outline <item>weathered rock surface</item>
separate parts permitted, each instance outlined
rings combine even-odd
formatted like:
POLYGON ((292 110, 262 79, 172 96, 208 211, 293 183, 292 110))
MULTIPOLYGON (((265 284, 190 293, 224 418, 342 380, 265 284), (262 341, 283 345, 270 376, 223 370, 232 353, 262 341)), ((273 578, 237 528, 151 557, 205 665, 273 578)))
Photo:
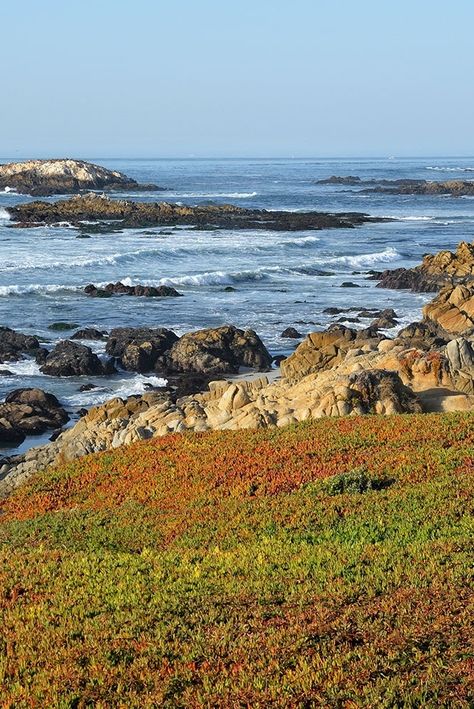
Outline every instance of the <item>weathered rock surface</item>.
POLYGON ((35 435, 40 434, 47 430, 60 427, 68 421, 69 417, 54 395, 45 392, 39 389, 18 389, 7 395, 5 402, 0 404, 0 445, 19 445, 27 435, 35 435))
POLYGON ((474 282, 469 285, 465 285, 449 286, 443 289, 431 302, 424 306, 423 311, 424 318, 433 322, 449 333, 454 334, 464 334, 471 333, 474 329, 474 282))
POLYGON ((169 329, 163 328, 115 328, 110 333, 106 346, 106 352, 119 360, 120 365, 125 369, 130 371, 145 372, 154 370, 158 362, 178 339, 177 335, 169 329))
POLYGON ((121 282, 107 284, 104 288, 99 287, 93 284, 89 284, 84 288, 84 292, 88 295, 94 297, 106 297, 109 295, 120 295, 150 297, 179 297, 183 295, 174 288, 169 286, 163 285, 155 287, 151 286, 137 285, 134 286, 126 285, 121 282))
POLYGON ((54 202, 36 201, 7 208, 15 224, 26 227, 65 221, 77 225, 85 220, 89 222, 110 220, 114 223, 109 225, 112 230, 121 227, 143 227, 181 225, 193 225, 199 228, 215 227, 241 229, 258 229, 291 231, 304 229, 343 228, 355 227, 366 222, 379 222, 388 220, 359 213, 285 212, 247 209, 231 205, 209 205, 189 206, 160 202, 149 203, 110 199, 105 196, 92 193, 54 202))
POLYGON ((255 331, 251 330, 242 330, 230 325, 217 328, 211 328, 185 334, 172 346, 166 357, 165 371, 174 372, 193 372, 209 374, 232 373, 238 373, 240 367, 247 367, 260 371, 266 371, 271 368, 272 358, 255 331))
POLYGON ((140 184, 136 181, 117 171, 109 170, 101 166, 80 160, 64 159, 55 160, 32 160, 23 162, 0 165, 0 189, 8 188, 35 196, 43 196, 57 194, 72 194, 86 190, 100 190, 119 191, 123 190, 142 191, 162 189, 154 185, 148 185, 140 184))
POLYGON ((0 327, 0 363, 17 361, 26 355, 32 356, 36 357, 41 350, 39 341, 35 336, 25 335, 15 331, 7 327, 0 327))
POLYGON ((447 285, 466 282, 474 278, 474 245, 466 242, 460 242, 455 252, 447 251, 441 251, 436 254, 429 254, 424 257, 421 265, 411 269, 402 268, 389 270, 370 276, 368 280, 378 280, 378 287, 397 289, 407 289, 416 292, 435 292, 447 285))
POLYGON ((59 342, 47 356, 40 369, 44 374, 61 377, 88 375, 104 375, 113 373, 115 370, 111 360, 103 361, 87 346, 68 340, 64 340, 59 342))

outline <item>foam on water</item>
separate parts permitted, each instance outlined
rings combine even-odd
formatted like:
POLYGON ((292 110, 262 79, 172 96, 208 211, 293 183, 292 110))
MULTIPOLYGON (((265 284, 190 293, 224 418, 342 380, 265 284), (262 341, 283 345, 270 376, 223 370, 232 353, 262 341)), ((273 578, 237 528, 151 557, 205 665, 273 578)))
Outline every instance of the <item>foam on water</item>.
POLYGON ((10 219, 10 215, 6 209, 2 207, 0 207, 0 220, 3 221, 9 221, 10 219))

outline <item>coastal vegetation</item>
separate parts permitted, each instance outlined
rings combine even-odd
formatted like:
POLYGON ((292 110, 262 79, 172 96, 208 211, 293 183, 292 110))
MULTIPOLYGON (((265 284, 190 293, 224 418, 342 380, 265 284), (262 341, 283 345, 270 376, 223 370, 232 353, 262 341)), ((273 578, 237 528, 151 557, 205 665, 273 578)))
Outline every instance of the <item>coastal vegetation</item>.
POLYGON ((279 429, 176 434, 86 457, 37 474, 2 503, 0 519, 2 627, 0 677, 2 707, 230 707, 472 707, 474 700, 473 553, 474 417, 470 412, 456 414, 347 417, 307 422, 279 429))

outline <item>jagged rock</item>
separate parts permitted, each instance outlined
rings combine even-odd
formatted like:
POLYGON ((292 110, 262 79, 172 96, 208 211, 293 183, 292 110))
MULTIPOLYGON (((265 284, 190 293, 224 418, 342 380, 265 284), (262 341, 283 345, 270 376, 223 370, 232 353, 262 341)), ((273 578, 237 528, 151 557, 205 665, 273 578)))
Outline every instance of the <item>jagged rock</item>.
POLYGON ((101 224, 101 229, 115 230, 119 227, 140 227, 184 225, 206 228, 211 227, 241 229, 261 229, 279 231, 296 231, 308 229, 339 228, 350 228, 368 222, 379 222, 385 219, 358 213, 289 212, 246 209, 232 205, 205 205, 189 206, 164 202, 139 202, 112 199, 92 193, 54 202, 30 202, 6 208, 14 221, 24 227, 67 221, 72 224, 78 225, 85 220, 89 222, 112 221, 108 224, 101 224))
POLYGON ((97 287, 93 284, 89 284, 84 288, 84 292, 88 295, 94 297, 107 297, 106 294, 115 295, 140 296, 145 297, 179 297, 183 295, 172 287, 163 285, 156 287, 139 285, 133 286, 129 286, 117 281, 117 283, 108 283, 104 288, 97 287))
POLYGON ((443 348, 451 337, 433 321, 428 320, 424 321, 414 322, 403 328, 397 333, 396 340, 406 347, 413 347, 426 350, 443 348))
POLYGON ((27 435, 35 435, 40 434, 49 429, 60 427, 68 421, 69 417, 54 395, 45 392, 39 389, 24 389, 16 390, 7 395, 5 402, 0 404, 0 444, 7 445, 19 445, 27 435))
POLYGON ((58 194, 71 194, 86 190, 102 190, 117 191, 126 190, 141 191, 163 189, 153 185, 143 185, 117 171, 113 171, 81 160, 59 159, 57 160, 31 160, 23 162, 0 165, 0 190, 8 187, 19 192, 39 196, 58 194))
POLYGON ((25 355, 36 356, 40 349, 40 345, 39 341, 35 336, 25 335, 15 331, 7 327, 0 327, 0 363, 17 361, 25 355))
POLYGON ((362 192, 369 193, 403 194, 442 195, 448 194, 455 197, 460 196, 469 196, 474 195, 474 182, 470 180, 431 181, 422 179, 362 179, 357 176, 333 176, 328 178, 317 180, 314 184, 327 185, 345 185, 363 187, 362 192))
POLYGON ((424 318, 434 322, 448 333, 455 334, 463 334, 468 333, 474 329, 474 282, 470 285, 458 285, 454 287, 450 286, 443 289, 431 302, 424 306, 423 311, 424 318))
POLYGON ((172 346, 178 339, 175 333, 165 328, 115 328, 110 333, 106 346, 106 352, 110 355, 117 358, 123 368, 132 371, 144 372, 153 370, 157 365, 158 361, 172 346))
POLYGON ((58 343, 54 348, 47 356, 40 368, 43 373, 48 375, 61 377, 68 376, 93 375, 104 375, 113 373, 115 370, 110 360, 104 362, 87 346, 67 340, 58 343))
POLYGON ((212 328, 186 334, 177 341, 166 355, 166 371, 173 372, 195 372, 211 374, 226 373, 237 373, 241 366, 263 371, 270 369, 272 360, 271 356, 256 333, 252 330, 243 331, 233 326, 226 325, 218 328, 212 328))
POLYGON ((441 251, 436 254, 425 254, 421 265, 411 269, 400 268, 386 271, 369 276, 369 280, 379 280, 377 287, 397 289, 406 289, 416 292, 437 292, 443 287, 465 282, 474 278, 474 245, 466 242, 460 242, 455 253, 448 251, 441 251))
POLYGON ((281 371, 283 376, 292 380, 299 379, 311 373, 317 372, 334 367, 342 361, 350 349, 357 349, 364 348, 375 349, 382 338, 374 328, 367 328, 363 330, 357 330, 339 325, 332 325, 326 331, 310 333, 294 352, 281 363, 281 371))

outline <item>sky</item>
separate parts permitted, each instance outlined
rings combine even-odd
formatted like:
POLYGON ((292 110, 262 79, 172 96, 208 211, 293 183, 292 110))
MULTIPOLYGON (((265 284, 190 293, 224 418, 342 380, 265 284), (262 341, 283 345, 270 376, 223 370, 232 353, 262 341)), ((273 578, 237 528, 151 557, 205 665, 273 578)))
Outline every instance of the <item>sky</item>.
POLYGON ((317 0, 29 0, 3 0, 0 10, 0 65, 1 69, 0 150, 1 157, 207 157, 474 156, 474 52, 472 46, 474 0, 317 0))

